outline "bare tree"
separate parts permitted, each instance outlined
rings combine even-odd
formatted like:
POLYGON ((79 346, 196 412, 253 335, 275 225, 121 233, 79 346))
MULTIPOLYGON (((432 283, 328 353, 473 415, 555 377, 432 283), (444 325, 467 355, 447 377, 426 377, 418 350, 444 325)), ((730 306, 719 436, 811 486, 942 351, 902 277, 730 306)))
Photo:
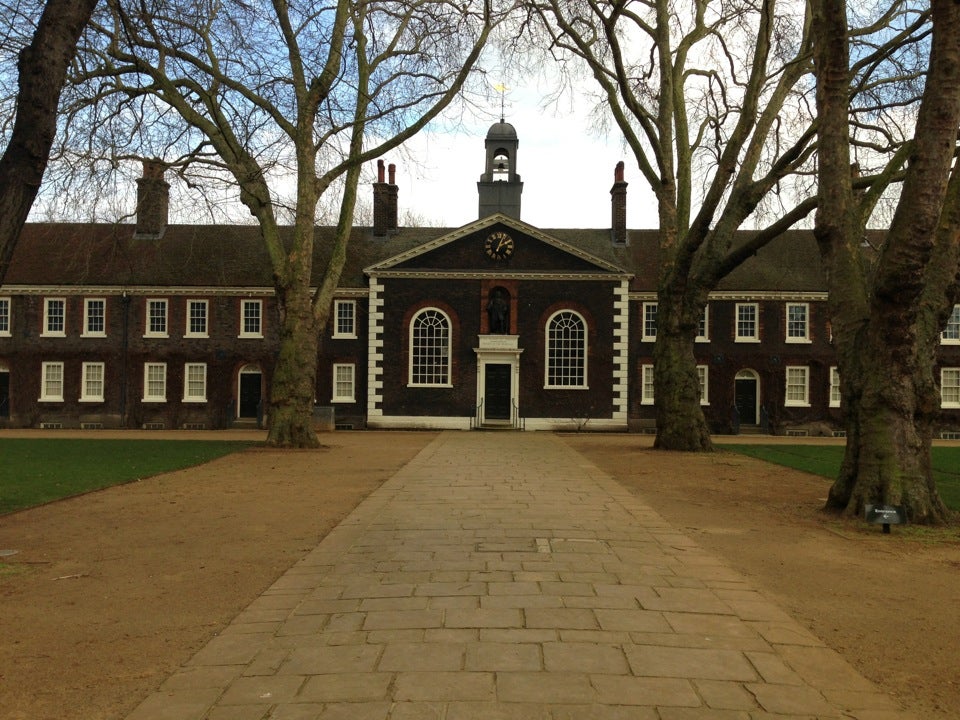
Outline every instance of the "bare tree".
POLYGON ((905 170, 905 177, 894 216, 873 264, 864 262, 863 232, 883 183, 876 183, 869 192, 857 192, 855 165, 851 163, 851 88, 859 82, 851 57, 846 0, 814 0, 814 16, 819 147, 819 203, 815 231, 828 272, 833 339, 838 355, 841 395, 846 417, 847 443, 841 473, 831 489, 826 508, 848 514, 861 514, 864 504, 903 504, 912 523, 943 523, 951 516, 938 494, 931 471, 930 452, 933 424, 940 402, 934 370, 939 335, 960 292, 960 171, 956 162, 960 121, 960 5, 954 0, 934 0, 930 5, 932 24, 926 80, 912 141, 888 159, 884 175, 889 178, 905 170))
MULTIPOLYGON (((20 50, 18 60, 18 89, 15 107, 15 119, 7 145, 0 160, 0 284, 4 277, 21 231, 38 192, 42 181, 56 133, 59 101, 69 67, 75 55, 78 40, 92 13, 97 0, 47 0, 44 6, 30 43, 20 50)), ((6 22, 11 24, 15 20, 7 7, 6 22)))
POLYGON ((312 424, 319 331, 325 324, 346 256, 362 164, 402 144, 440 114, 462 92, 501 13, 491 1, 409 0, 404 2, 275 0, 253 4, 237 0, 212 4, 198 0, 110 0, 109 13, 95 21, 99 44, 87 57, 90 64, 84 79, 96 94, 98 118, 88 124, 88 142, 97 143, 96 132, 109 132, 103 144, 116 146, 123 132, 128 146, 149 148, 185 173, 202 166, 224 174, 238 187, 240 200, 258 222, 270 259, 279 313, 280 345, 271 387, 268 443, 280 446, 309 447, 318 443, 312 424), (317 203, 328 192, 341 192, 335 242, 318 288, 311 290, 317 203), (283 233, 280 218, 292 218, 292 232, 283 233), (294 187, 286 203, 280 185, 294 187))
MULTIPOLYGON (((719 281, 760 248, 811 213, 817 198, 802 193, 801 180, 812 172, 816 136, 811 83, 807 82, 812 68, 810 17, 803 2, 734 0, 720 4, 697 0, 684 7, 669 0, 630 0, 619 2, 543 0, 534 4, 537 27, 547 31, 552 52, 563 61, 575 60, 588 69, 657 201, 660 239, 659 256, 657 333, 654 354, 654 389, 658 448, 691 451, 711 449, 710 435, 700 404, 694 342, 708 297, 719 281), (746 242, 739 241, 737 231, 748 221, 757 229, 746 242)), ((879 63, 897 47, 915 38, 916 28, 910 28, 881 47, 864 47, 862 63, 879 63)))

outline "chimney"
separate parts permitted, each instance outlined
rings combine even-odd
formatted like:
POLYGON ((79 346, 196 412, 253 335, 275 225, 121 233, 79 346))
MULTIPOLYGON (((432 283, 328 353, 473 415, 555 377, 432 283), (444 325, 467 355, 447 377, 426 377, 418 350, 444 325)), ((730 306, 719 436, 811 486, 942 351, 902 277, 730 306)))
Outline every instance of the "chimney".
POLYGON ((395 182, 395 164, 389 164, 389 180, 385 183, 385 165, 383 160, 378 160, 378 180, 373 186, 374 193, 373 216, 373 236, 378 237, 385 237, 396 234, 398 227, 398 188, 395 182))
POLYGON ((166 165, 158 159, 144 159, 143 164, 142 177, 137 180, 137 195, 136 222, 134 234, 134 238, 141 239, 160 239, 164 234, 168 223, 169 193, 170 186, 164 179, 166 165))
POLYGON ((611 197, 611 238, 614 245, 626 246, 627 242, 627 226, 626 217, 627 187, 628 183, 624 181, 624 161, 619 161, 615 169, 615 182, 610 191, 611 197))

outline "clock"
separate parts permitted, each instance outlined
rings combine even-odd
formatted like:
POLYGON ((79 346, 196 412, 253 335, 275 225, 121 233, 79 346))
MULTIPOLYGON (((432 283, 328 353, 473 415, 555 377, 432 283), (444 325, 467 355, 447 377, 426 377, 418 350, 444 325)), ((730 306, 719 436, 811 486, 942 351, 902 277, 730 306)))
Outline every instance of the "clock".
POLYGON ((485 251, 488 257, 495 260, 505 260, 512 256, 514 249, 514 242, 511 236, 505 232, 501 231, 497 231, 490 234, 486 239, 484 245, 485 251))

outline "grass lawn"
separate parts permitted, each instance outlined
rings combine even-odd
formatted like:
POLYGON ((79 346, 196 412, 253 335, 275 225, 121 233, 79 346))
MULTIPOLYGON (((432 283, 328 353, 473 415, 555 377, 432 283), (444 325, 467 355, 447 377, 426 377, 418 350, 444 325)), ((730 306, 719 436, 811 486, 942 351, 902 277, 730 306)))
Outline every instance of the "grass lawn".
MULTIPOLYGON (((837 445, 726 445, 722 448, 769 462, 822 476, 832 480, 838 475, 845 447, 837 445)), ((932 447, 932 460, 934 476, 941 496, 947 506, 954 510, 960 510, 960 447, 932 447)))
POLYGON ((238 441, 38 439, 0 438, 0 515, 63 498, 203 463, 248 447, 252 444, 238 441))

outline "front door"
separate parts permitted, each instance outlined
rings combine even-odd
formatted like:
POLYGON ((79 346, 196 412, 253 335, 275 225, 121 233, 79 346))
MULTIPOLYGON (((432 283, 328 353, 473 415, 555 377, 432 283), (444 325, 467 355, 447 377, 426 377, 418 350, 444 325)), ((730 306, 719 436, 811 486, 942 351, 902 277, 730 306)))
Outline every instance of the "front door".
POLYGON ((9 394, 10 384, 10 372, 0 371, 0 418, 8 418, 10 414, 10 407, 9 402, 10 398, 9 394))
POLYGON ((750 377, 745 378, 739 377, 735 379, 735 403, 739 418, 741 424, 750 425, 757 425, 757 382, 756 378, 750 377))
POLYGON ((511 420, 511 378, 512 366, 508 364, 493 364, 487 363, 485 367, 484 376, 484 420, 511 420))
POLYGON ((239 402, 238 417, 243 418, 257 418, 261 399, 262 374, 258 372, 241 372, 239 379, 239 402))

